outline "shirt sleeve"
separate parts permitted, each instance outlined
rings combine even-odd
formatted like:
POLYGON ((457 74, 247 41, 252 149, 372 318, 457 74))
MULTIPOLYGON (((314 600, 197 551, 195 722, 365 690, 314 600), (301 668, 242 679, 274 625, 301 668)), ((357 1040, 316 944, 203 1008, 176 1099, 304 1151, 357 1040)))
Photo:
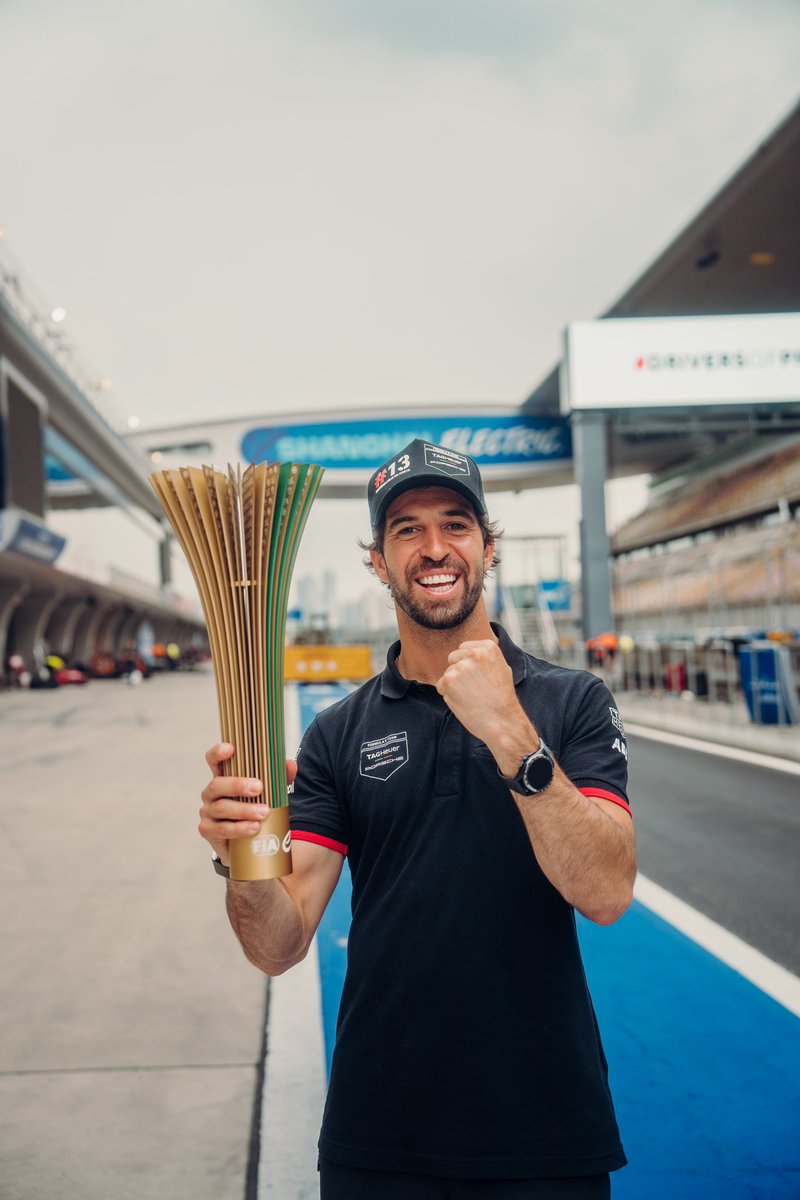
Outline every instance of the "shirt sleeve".
POLYGON ((559 763, 561 768, 579 790, 588 796, 610 800, 631 812, 627 791, 628 773, 628 752, 623 723, 612 695, 601 679, 594 677, 581 696, 574 716, 561 748, 559 763))
POLYGON ((305 732, 297 752, 298 772, 289 794, 290 820, 293 840, 307 840, 337 851, 343 855, 347 855, 348 839, 344 816, 337 793, 332 757, 320 726, 319 718, 315 718, 305 732))

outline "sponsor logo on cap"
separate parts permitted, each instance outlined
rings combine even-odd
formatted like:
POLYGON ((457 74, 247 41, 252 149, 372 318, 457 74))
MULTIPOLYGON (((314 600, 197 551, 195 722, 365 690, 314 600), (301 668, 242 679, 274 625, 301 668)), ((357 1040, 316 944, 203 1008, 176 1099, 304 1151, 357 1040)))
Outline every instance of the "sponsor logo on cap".
POLYGON ((404 454, 388 463, 377 472, 373 481, 373 488, 376 493, 380 491, 386 484, 391 482, 396 477, 401 476, 410 470, 411 466, 411 461, 408 454, 404 454))
POLYGON ((425 465, 450 476, 461 475, 471 476, 470 463, 466 456, 440 447, 426 444, 424 448, 425 465))

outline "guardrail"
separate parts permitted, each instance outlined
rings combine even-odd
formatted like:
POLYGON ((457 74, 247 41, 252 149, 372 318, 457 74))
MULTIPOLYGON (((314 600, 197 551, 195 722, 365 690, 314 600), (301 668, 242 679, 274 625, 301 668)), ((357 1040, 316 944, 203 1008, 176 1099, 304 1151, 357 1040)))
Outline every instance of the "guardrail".
POLYGON ((729 703, 741 696, 740 674, 736 648, 732 642, 705 647, 675 643, 662 643, 654 646, 635 646, 631 651, 617 653, 612 669, 617 684, 623 691, 641 691, 657 695, 679 695, 690 692, 695 698, 714 703, 729 703))
MULTIPOLYGON (((720 639, 706 646, 667 641, 652 645, 638 645, 610 656, 599 670, 614 691, 637 693, 655 698, 682 697, 703 702, 709 707, 742 709, 745 699, 742 681, 740 652, 742 644, 720 639)), ((800 644, 786 646, 787 665, 787 687, 800 692, 800 644)), ((788 717, 777 723, 788 723, 788 717)))

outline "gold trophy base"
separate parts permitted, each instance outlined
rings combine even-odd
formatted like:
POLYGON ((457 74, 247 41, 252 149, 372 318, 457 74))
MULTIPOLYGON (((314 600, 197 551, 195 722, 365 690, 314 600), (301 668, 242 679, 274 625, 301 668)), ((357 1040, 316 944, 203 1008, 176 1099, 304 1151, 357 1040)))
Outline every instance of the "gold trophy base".
POLYGON ((284 877, 292 872, 291 849, 291 837, 289 825, 289 806, 275 807, 261 823, 260 831, 251 838, 232 840, 230 844, 230 879, 237 881, 252 881, 284 877))

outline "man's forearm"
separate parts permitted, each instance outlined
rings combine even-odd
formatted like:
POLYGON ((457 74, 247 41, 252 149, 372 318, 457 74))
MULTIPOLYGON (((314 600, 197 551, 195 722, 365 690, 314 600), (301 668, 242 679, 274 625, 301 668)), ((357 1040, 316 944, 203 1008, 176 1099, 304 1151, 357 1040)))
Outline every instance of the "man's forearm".
MULTIPOLYGON (((596 922, 607 924, 617 919, 630 904, 635 868, 635 840, 631 826, 624 826, 592 800, 582 795, 557 766, 554 778, 546 791, 528 797, 512 792, 522 814, 535 855, 546 876, 567 901, 596 922)), ((448 655, 448 666, 436 687, 458 720, 490 749, 501 775, 513 779, 523 758, 538 749, 541 739, 517 698, 511 670, 494 640, 466 641, 448 655)))
POLYGON ((300 913, 280 880, 265 880, 249 882, 228 882, 226 904, 230 922, 248 960, 270 976, 279 975, 300 961, 306 955, 307 945, 303 921, 300 913))
POLYGON ((619 824, 599 806, 581 794, 559 769, 549 788, 539 795, 525 797, 512 793, 525 823, 538 863, 547 877, 568 902, 589 918, 601 924, 610 924, 625 912, 631 901, 636 868, 635 840, 632 824, 630 829, 619 824))
MULTIPOLYGON (((591 799, 583 795, 556 764, 553 780, 544 792, 529 796, 512 793, 523 818, 537 861, 546 876, 568 902, 589 918, 601 924, 610 924, 625 912, 631 901, 636 868, 635 837, 629 816, 622 825, 591 799)), ((518 707, 488 743, 502 774, 513 777, 522 758, 538 748, 541 742, 538 733, 522 709, 518 707)))

